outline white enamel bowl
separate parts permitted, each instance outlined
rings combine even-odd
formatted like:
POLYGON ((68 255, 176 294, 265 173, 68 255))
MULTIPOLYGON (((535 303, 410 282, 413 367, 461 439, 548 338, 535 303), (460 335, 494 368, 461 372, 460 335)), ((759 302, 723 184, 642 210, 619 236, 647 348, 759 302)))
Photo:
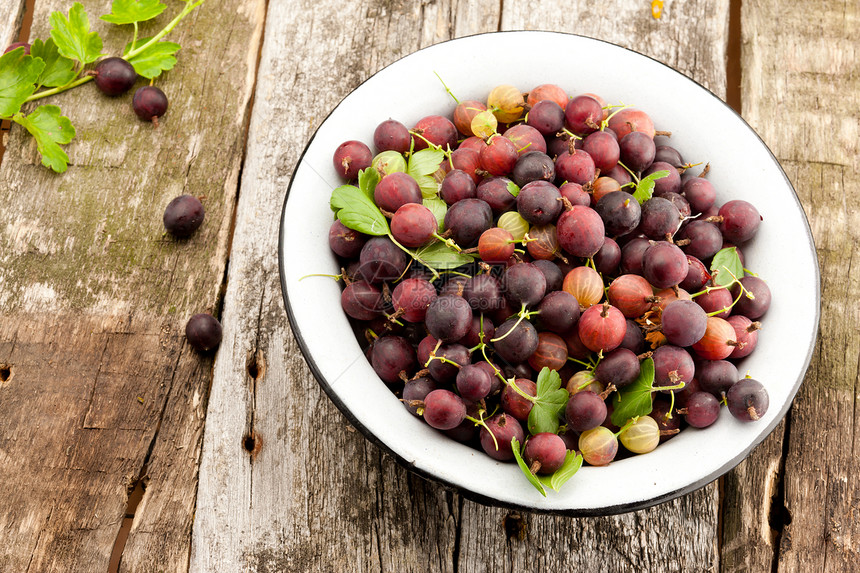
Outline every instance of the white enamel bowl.
POLYGON ((535 511, 582 515, 610 514, 644 508, 700 488, 736 466, 772 431, 790 406, 807 369, 816 339, 819 314, 819 270, 809 226, 794 190, 775 158, 754 131, 720 99, 682 74, 654 60, 612 44, 573 35, 544 32, 502 32, 461 38, 420 50, 379 71, 347 96, 329 115, 308 144, 294 172, 283 211, 280 242, 282 288, 292 327, 309 365, 323 389, 354 426, 408 468, 481 502, 535 511), (718 191, 718 203, 743 197, 756 205, 764 220, 755 239, 744 247, 748 267, 767 280, 774 298, 763 324, 757 350, 738 367, 766 385, 771 408, 759 422, 738 423, 724 407, 716 424, 704 430, 687 429, 649 454, 612 462, 608 467, 585 467, 557 493, 550 490, 546 498, 530 485, 514 463, 498 463, 482 453, 453 441, 413 417, 372 371, 339 304, 340 286, 327 278, 301 278, 308 274, 340 272, 326 238, 333 217, 328 202, 332 190, 341 183, 332 166, 333 151, 343 140, 356 139, 371 143, 374 129, 382 121, 392 117, 410 126, 427 114, 452 114, 455 104, 433 72, 438 72, 457 98, 482 100, 495 85, 512 83, 524 91, 544 83, 556 83, 572 95, 587 92, 600 94, 608 103, 625 102, 649 113, 658 129, 672 131, 671 142, 687 160, 710 162, 709 179, 718 191), (524 57, 523 47, 552 56, 545 60, 524 57), (589 53, 565 65, 564 53, 589 53))

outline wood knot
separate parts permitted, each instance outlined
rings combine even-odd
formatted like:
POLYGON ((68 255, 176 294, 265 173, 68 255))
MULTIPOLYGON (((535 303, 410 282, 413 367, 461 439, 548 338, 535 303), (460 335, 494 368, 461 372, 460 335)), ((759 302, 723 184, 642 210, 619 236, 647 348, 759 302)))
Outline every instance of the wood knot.
POLYGON ((262 447, 262 441, 261 436, 252 430, 250 433, 245 435, 242 440, 242 448, 249 453, 252 460, 257 456, 262 447))
POLYGON ((510 513, 503 518, 503 525, 507 539, 515 539, 521 541, 526 538, 527 528, 527 523, 523 515, 515 513, 510 513))
POLYGON ((266 368, 266 362, 263 353, 260 349, 255 350, 257 351, 249 352, 246 361, 246 368, 249 376, 255 381, 260 379, 265 374, 266 368))
POLYGON ((7 363, 0 363, 0 383, 4 383, 10 380, 12 376, 12 365, 7 363))

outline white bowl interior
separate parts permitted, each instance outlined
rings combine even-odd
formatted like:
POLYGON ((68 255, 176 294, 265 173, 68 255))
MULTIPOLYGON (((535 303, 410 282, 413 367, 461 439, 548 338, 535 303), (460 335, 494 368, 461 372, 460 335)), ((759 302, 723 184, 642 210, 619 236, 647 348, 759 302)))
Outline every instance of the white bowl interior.
POLYGON ((355 423, 394 454, 426 476, 436 478, 484 500, 539 510, 586 514, 609 513, 644 507, 703 486, 734 466, 771 431, 786 412, 807 368, 817 333, 819 287, 817 262, 808 224, 797 197, 775 158, 748 125, 718 98, 683 75, 654 60, 611 44, 573 35, 544 32, 511 32, 472 36, 439 44, 409 55, 377 73, 346 97, 320 126, 295 171, 282 219, 282 278, 293 327, 322 386, 355 423), (757 350, 740 364, 739 370, 764 383, 770 395, 770 409, 762 420, 748 425, 737 421, 723 408, 718 423, 704 430, 688 429, 653 452, 615 462, 606 467, 585 467, 557 493, 550 491, 545 499, 528 483, 515 464, 497 462, 482 453, 451 440, 410 415, 370 367, 339 304, 340 286, 328 279, 303 275, 340 272, 326 238, 333 217, 328 202, 332 189, 342 184, 333 168, 331 156, 339 143, 351 138, 371 143, 375 127, 390 116, 409 126, 425 115, 451 113, 456 105, 433 72, 438 72, 458 99, 483 99, 496 84, 512 84, 524 91, 543 83, 556 83, 572 95, 587 92, 600 94, 608 103, 625 103, 646 110, 659 129, 672 131, 671 142, 687 161, 711 163, 709 178, 717 190, 719 203, 735 198, 750 200, 765 219, 756 238, 744 247, 748 267, 767 280, 773 294, 772 306, 765 316, 757 350), (589 56, 564 64, 564 53, 588 52, 589 56), (548 54, 545 59, 522 56, 527 52, 548 54))

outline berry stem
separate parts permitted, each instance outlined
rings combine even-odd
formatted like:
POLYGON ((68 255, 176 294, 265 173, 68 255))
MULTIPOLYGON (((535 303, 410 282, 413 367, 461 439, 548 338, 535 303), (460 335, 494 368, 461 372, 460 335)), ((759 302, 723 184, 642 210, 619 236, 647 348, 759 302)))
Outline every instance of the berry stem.
POLYGON ((526 393, 515 384, 515 378, 511 378, 510 380, 505 380, 506 385, 514 390, 519 395, 533 404, 537 402, 537 396, 532 396, 526 393))
POLYGON ((82 77, 79 77, 63 86, 53 88, 35 93, 28 97, 26 101, 34 101, 49 96, 58 94, 88 82, 94 79, 94 76, 90 75, 86 75, 82 77))
POLYGON ((455 243, 453 239, 449 238, 445 238, 441 235, 435 232, 431 236, 442 242, 448 247, 453 249, 458 252, 477 252, 477 250, 473 251, 469 249, 465 251, 455 243))
POLYGON ((606 119, 601 121, 600 126, 600 131, 604 131, 608 125, 610 119, 615 115, 624 109, 631 107, 632 106, 621 103, 620 104, 608 106, 602 109, 615 109, 612 113, 608 115, 606 119))
POLYGON ((496 375, 503 383, 507 383, 507 381, 504 377, 501 371, 496 367, 494 363, 490 361, 487 355, 486 351, 487 345, 482 343, 483 344, 479 345, 482 353, 486 362, 494 369, 496 375))
POLYGON ((204 3, 205 0, 199 0, 193 3, 187 1, 185 8, 163 29, 154 36, 146 43, 141 46, 131 50, 123 57, 127 60, 132 58, 158 42, 162 38, 172 31, 178 23, 197 7, 204 3))
MULTIPOLYGON (((136 22, 134 25, 134 34, 132 42, 132 49, 122 57, 127 61, 155 44, 174 29, 178 23, 197 7, 204 3, 205 0, 199 0, 193 3, 187 2, 185 8, 163 29, 154 36, 146 43, 138 47, 134 47, 137 41, 138 27, 136 22)), ((27 102, 36 100, 58 94, 86 83, 93 80, 95 76, 89 75, 84 75, 73 80, 65 85, 38 92, 33 94, 27 98, 27 102)))
POLYGON ((741 289, 736 297, 731 304, 723 308, 707 314, 710 317, 715 316, 724 312, 728 311, 739 301, 741 297, 744 293, 744 289, 741 289))
POLYGON ((346 278, 341 275, 335 275, 320 273, 315 274, 311 274, 305 275, 299 278, 299 281, 303 280, 309 277, 327 277, 333 279, 336 283, 342 278, 346 278))
POLYGON ((436 75, 436 76, 442 84, 446 91, 459 106, 460 102, 458 99, 452 92, 438 73, 434 71, 434 75, 436 75))
MULTIPOLYGON (((428 146, 430 148, 434 150, 444 152, 441 146, 437 145, 433 143, 423 136, 421 130, 410 130, 409 133, 419 138, 425 142, 428 146)), ((413 147, 410 147, 410 158, 412 154, 413 147)), ((414 141, 413 144, 414 147, 414 141)))
POLYGON ((702 162, 697 162, 699 163, 687 163, 678 168, 679 172, 683 173, 688 169, 698 166, 702 164, 702 162))
POLYGON ((493 440, 496 451, 498 451, 498 444, 497 440, 495 436, 484 420, 484 415, 487 411, 483 409, 478 410, 479 419, 466 415, 465 418, 466 419, 473 422, 476 426, 480 426, 487 430, 491 436, 493 440))
POLYGON ((438 340, 434 348, 430 353, 430 357, 424 365, 423 365, 425 368, 429 366, 430 362, 435 358, 435 354, 438 350, 442 344, 442 340, 438 340))
POLYGON ((604 400, 613 392, 617 390, 616 386, 614 384, 610 383, 603 392, 599 394, 600 398, 604 400))
POLYGON ((627 421, 619 430, 618 432, 613 435, 618 438, 621 434, 638 421, 639 416, 635 416, 627 421))
POLYGON ((508 336, 512 332, 516 329, 516 327, 530 314, 527 312, 525 312, 526 306, 524 302, 521 309, 519 313, 519 317, 517 321, 511 329, 501 336, 490 340, 492 342, 496 342, 501 340, 508 336))
POLYGON ((439 278, 439 272, 431 265, 423 260, 414 252, 410 250, 401 244, 396 240, 391 232, 388 232, 387 235, 392 242, 399 248, 408 254, 413 260, 417 261, 429 269, 433 274, 433 279, 430 280, 435 280, 439 278))
MULTIPOLYGON (((567 359, 573 362, 581 365, 589 369, 591 369, 592 368, 592 364, 576 359, 568 355, 567 359)), ((591 383, 589 380, 589 384, 591 383)))
POLYGON ((134 29, 132 41, 130 45, 131 46, 131 50, 134 50, 136 47, 138 36, 139 29, 138 25, 138 21, 133 23, 134 29))
POLYGON ((562 128, 562 130, 556 133, 556 137, 569 139, 572 140, 580 140, 583 138, 570 131, 566 128, 562 128))
POLYGON ((640 178, 631 170, 623 163, 620 161, 618 161, 618 165, 621 165, 631 176, 633 180, 638 185, 639 181, 640 183, 640 178))
POLYGON ((404 326, 404 325, 399 319, 398 321, 397 315, 395 312, 394 314, 388 315, 383 315, 391 322, 395 323, 400 326, 404 326))
POLYGON ((576 388, 578 392, 584 390, 589 386, 595 382, 596 380, 592 379, 591 380, 587 380, 583 382, 576 388))

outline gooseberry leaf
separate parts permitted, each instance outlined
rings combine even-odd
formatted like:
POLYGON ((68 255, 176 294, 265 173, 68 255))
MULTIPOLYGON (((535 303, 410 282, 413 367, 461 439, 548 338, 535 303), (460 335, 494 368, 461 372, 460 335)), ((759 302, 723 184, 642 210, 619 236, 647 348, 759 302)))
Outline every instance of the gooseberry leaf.
POLYGON ((507 189, 510 194, 515 197, 519 196, 520 191, 520 187, 513 182, 514 181, 509 181, 507 185, 507 189))
POLYGON ((40 86, 55 87, 63 86, 75 79, 77 75, 74 69, 74 62, 70 59, 65 57, 60 54, 53 39, 49 38, 46 40, 37 39, 32 43, 30 55, 41 60, 46 64, 44 68, 35 83, 40 86))
POLYGON ((529 468, 526 464, 520 452, 520 446, 519 442, 516 438, 512 438, 511 443, 513 453, 519 467, 533 486, 546 498, 546 491, 541 482, 535 474, 531 472, 529 468))
POLYGON ((647 415, 651 413, 653 405, 652 399, 653 385, 655 377, 655 368, 653 359, 649 358, 641 363, 639 375, 633 383, 616 392, 613 397, 613 404, 614 408, 611 418, 612 423, 619 427, 623 426, 629 419, 647 415))
MULTIPOLYGON (((148 79, 152 79, 158 76, 164 71, 172 69, 177 61, 174 55, 181 47, 179 44, 166 41, 161 41, 153 44, 131 57, 127 58, 128 62, 132 64, 137 74, 148 79)), ((137 40, 134 44, 128 43, 123 52, 124 57, 135 47, 143 46, 151 40, 151 38, 143 38, 137 40)))
POLYGON ((374 200, 374 194, 375 188, 381 178, 379 173, 375 168, 371 167, 359 171, 358 178, 359 189, 372 201, 374 200))
POLYGON ((332 194, 330 205, 336 212, 337 218, 347 227, 365 234, 376 236, 386 235, 390 233, 389 227, 386 219, 377 206, 357 186, 345 185, 335 189, 332 194))
POLYGON ((423 247, 409 250, 414 259, 431 269, 436 271, 453 269, 475 261, 475 255, 461 253, 450 247, 444 242, 437 241, 423 247))
POLYGON ((86 64, 96 61, 101 55, 103 45, 100 36, 95 32, 91 32, 89 20, 83 5, 79 2, 75 2, 70 9, 68 16, 59 11, 52 12, 49 19, 52 26, 50 34, 54 41, 60 54, 65 57, 86 64))
POLYGON ((720 250, 712 257, 711 270, 715 285, 720 286, 728 286, 737 279, 743 278, 745 272, 736 247, 728 247, 720 250))
POLYGON ((440 233, 444 231, 444 220, 448 207, 442 198, 434 197, 423 199, 422 204, 432 212, 437 221, 437 232, 440 233))
POLYGON ((669 176, 669 171, 663 170, 656 171, 640 179, 636 185, 636 189, 633 194, 634 198, 641 204, 650 199, 653 195, 656 180, 669 176))
POLYGON ((440 150, 432 149, 428 148, 415 152, 410 155, 407 167, 407 173, 414 178, 419 185, 423 198, 429 198, 437 196, 438 192, 438 184, 432 176, 438 169, 446 155, 440 150))
POLYGON ((407 169, 407 173, 415 177, 425 175, 431 175, 437 171, 445 157, 444 152, 440 150, 427 148, 413 153, 409 157, 407 169))
POLYGON ((54 105, 42 105, 26 116, 20 113, 15 114, 12 119, 24 127, 32 134, 36 141, 38 150, 42 157, 42 164, 58 173, 66 171, 68 164, 68 156, 59 144, 68 144, 75 136, 75 130, 70 121, 67 117, 60 115, 61 111, 59 107, 54 105))
POLYGON ((155 18, 165 10, 167 6, 158 0, 113 0, 110 14, 101 16, 100 19, 107 22, 119 25, 131 24, 137 22, 142 22, 155 18))
POLYGON ((552 474, 547 476, 536 476, 539 481, 545 486, 557 492, 560 490, 561 486, 574 476, 581 467, 583 463, 583 457, 578 453, 569 450, 566 454, 565 459, 561 467, 552 474))
POLYGON ((20 47, 0 56, 0 117, 8 118, 19 112, 21 107, 28 97, 33 94, 36 88, 35 82, 44 68, 44 62, 40 59, 24 54, 24 47, 20 47))
POLYGON ((419 185, 423 198, 430 198, 438 196, 438 191, 439 187, 437 182, 432 176, 422 175, 415 178, 419 185))
POLYGON ((559 428, 559 414, 566 404, 569 398, 569 392, 561 387, 561 379, 557 371, 544 367, 538 375, 536 395, 527 422, 529 433, 534 434, 544 432, 557 433, 559 428))

